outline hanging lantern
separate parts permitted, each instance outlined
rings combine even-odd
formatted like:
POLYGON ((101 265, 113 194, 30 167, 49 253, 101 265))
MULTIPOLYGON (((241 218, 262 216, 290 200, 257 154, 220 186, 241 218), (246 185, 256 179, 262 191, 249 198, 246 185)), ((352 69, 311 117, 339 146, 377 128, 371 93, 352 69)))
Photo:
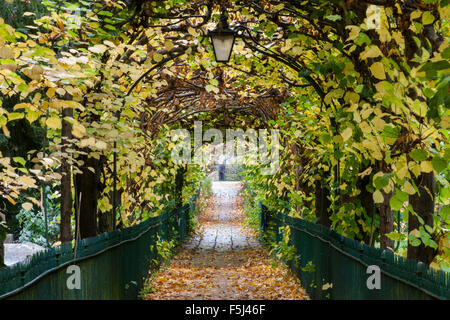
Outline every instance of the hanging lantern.
POLYGON ((235 31, 229 28, 226 12, 222 10, 222 14, 219 22, 215 29, 208 32, 208 35, 211 39, 214 51, 216 62, 228 62, 230 58, 234 43, 235 39, 235 31))

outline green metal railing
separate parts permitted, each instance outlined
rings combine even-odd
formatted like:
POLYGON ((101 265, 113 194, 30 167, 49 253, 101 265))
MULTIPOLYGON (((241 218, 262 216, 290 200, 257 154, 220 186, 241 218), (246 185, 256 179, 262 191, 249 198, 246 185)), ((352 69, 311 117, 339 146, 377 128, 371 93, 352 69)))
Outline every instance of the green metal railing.
POLYGON ((281 241, 282 235, 279 228, 285 226, 289 226, 291 231, 290 244, 295 247, 296 257, 287 263, 298 277, 312 299, 384 299, 388 300, 397 299, 450 299, 450 274, 444 271, 432 269, 420 262, 410 260, 385 250, 368 246, 355 240, 346 237, 321 225, 315 224, 302 219, 290 217, 285 214, 269 212, 265 206, 261 205, 260 217, 262 234, 266 242, 281 241), (373 272, 368 272, 368 266, 377 265, 380 270, 380 289, 369 289, 367 285, 368 278, 372 276, 373 272))
POLYGON ((190 213, 194 210, 196 195, 186 205, 163 213, 156 217, 150 218, 135 226, 124 229, 120 229, 94 237, 84 239, 78 242, 76 256, 74 258, 74 250, 71 243, 48 249, 33 256, 28 261, 0 270, 0 299, 127 299, 136 299, 151 268, 155 266, 154 260, 158 259, 157 244, 158 239, 182 242, 186 240, 190 232, 190 213), (67 268, 72 265, 78 266, 80 271, 80 289, 70 289, 67 283, 71 275, 67 268))

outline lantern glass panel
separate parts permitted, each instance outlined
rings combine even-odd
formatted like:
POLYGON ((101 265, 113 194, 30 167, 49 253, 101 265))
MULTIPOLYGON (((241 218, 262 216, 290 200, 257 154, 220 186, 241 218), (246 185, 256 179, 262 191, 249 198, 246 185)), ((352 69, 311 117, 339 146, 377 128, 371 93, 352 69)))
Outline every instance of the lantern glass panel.
POLYGON ((220 35, 214 35, 211 37, 212 39, 216 61, 221 62, 225 62, 229 61, 229 60, 234 42, 234 35, 230 34, 224 34, 220 35))

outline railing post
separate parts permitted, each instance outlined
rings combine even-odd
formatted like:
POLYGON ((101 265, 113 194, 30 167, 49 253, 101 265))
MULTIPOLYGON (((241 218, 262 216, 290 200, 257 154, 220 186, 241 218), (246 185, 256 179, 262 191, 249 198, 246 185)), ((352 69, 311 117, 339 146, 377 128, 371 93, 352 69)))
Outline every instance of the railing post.
POLYGON ((116 230, 116 226, 117 202, 117 150, 116 152, 117 145, 117 141, 114 141, 113 146, 113 192, 112 196, 113 208, 113 230, 116 230))
POLYGON ((425 268, 425 264, 423 262, 419 261, 416 266, 417 283, 420 288, 422 285, 422 279, 423 271, 425 268))
POLYGON ((359 243, 358 249, 359 255, 360 260, 363 261, 364 261, 364 247, 363 243, 359 243))
POLYGON ((266 210, 267 208, 260 202, 262 201, 258 201, 259 212, 260 216, 260 240, 263 241, 264 241, 264 234, 266 231, 267 226, 266 223, 266 214, 267 214, 266 210))
POLYGON ((60 253, 59 251, 55 253, 55 258, 56 266, 59 266, 59 262, 61 254, 61 251, 60 253))

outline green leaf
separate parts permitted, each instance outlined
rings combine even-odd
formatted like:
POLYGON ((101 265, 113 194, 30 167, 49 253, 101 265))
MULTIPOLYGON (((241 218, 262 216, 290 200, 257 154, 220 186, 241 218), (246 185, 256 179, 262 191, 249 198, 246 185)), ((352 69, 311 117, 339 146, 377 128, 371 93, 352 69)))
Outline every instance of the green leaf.
POLYGON ((391 197, 389 202, 390 202, 391 209, 396 210, 400 210, 402 207, 403 209, 403 205, 407 200, 408 202, 408 194, 398 189, 397 189, 394 195, 391 197))
POLYGON ((331 142, 331 138, 329 134, 324 134, 326 133, 319 135, 319 142, 320 140, 321 144, 325 144, 324 145, 330 142, 331 142))
POLYGON ((430 238, 428 244, 429 246, 435 249, 438 249, 438 245, 434 240, 430 238))
POLYGON ((0 24, 0 39, 3 39, 7 41, 16 42, 13 33, 12 34, 8 28, 10 27, 5 24, 0 24))
POLYGON ((109 16, 107 17, 112 17, 113 15, 113 13, 108 11, 100 11, 96 14, 100 15, 109 16))
POLYGON ((391 198, 389 202, 392 210, 400 210, 403 206, 403 202, 397 199, 398 198, 391 197, 391 198))
POLYGON ((415 149, 409 154, 412 159, 419 162, 427 159, 427 152, 425 150, 419 149, 415 149))
POLYGON ((420 239, 419 239, 414 236, 410 235, 409 239, 409 243, 411 246, 416 247, 420 245, 421 243, 420 239))
POLYGON ((448 166, 448 161, 447 161, 442 158, 438 156, 435 156, 431 161, 433 167, 438 173, 444 171, 448 166))
POLYGON ((406 235, 401 233, 395 232, 392 232, 385 234, 385 236, 392 240, 397 241, 401 241, 406 240, 406 235))
POLYGON ((449 148, 445 150, 444 155, 444 159, 448 161, 450 161, 450 148, 449 148))
POLYGON ((329 15, 325 17, 327 19, 333 21, 342 20, 342 17, 339 15, 329 15))
POLYGON ((441 53, 441 57, 444 59, 450 60, 450 46, 448 47, 442 52, 441 53))
POLYGON ((18 163, 22 165, 23 166, 25 166, 26 162, 26 160, 21 157, 14 157, 13 160, 18 163))
POLYGON ((389 184, 389 175, 382 175, 384 176, 379 176, 374 179, 374 183, 375 187, 379 190, 385 187, 389 184))
POLYGON ((441 210, 439 214, 442 218, 444 221, 448 221, 450 217, 450 205, 445 205, 441 210))
POLYGON ((31 123, 32 123, 36 120, 38 119, 39 115, 37 112, 29 110, 26 115, 27 116, 25 116, 27 120, 31 123))
POLYGON ((425 25, 432 24, 434 22, 435 18, 431 13, 432 12, 427 11, 423 13, 422 18, 422 23, 425 25))
POLYGON ((12 112, 14 113, 9 113, 8 116, 8 120, 11 121, 19 119, 22 119, 24 117, 24 113, 12 112))
POLYGON ((365 32, 360 32, 354 41, 358 46, 361 46, 363 44, 370 45, 371 43, 371 38, 364 33, 365 32))
POLYGON ((381 136, 385 138, 391 138, 396 139, 399 137, 401 129, 392 124, 387 124, 383 129, 381 136))
POLYGON ((441 61, 433 62, 428 62, 419 70, 420 72, 427 71, 434 71, 448 69, 450 68, 450 62, 449 62, 446 60, 439 60, 441 61))

